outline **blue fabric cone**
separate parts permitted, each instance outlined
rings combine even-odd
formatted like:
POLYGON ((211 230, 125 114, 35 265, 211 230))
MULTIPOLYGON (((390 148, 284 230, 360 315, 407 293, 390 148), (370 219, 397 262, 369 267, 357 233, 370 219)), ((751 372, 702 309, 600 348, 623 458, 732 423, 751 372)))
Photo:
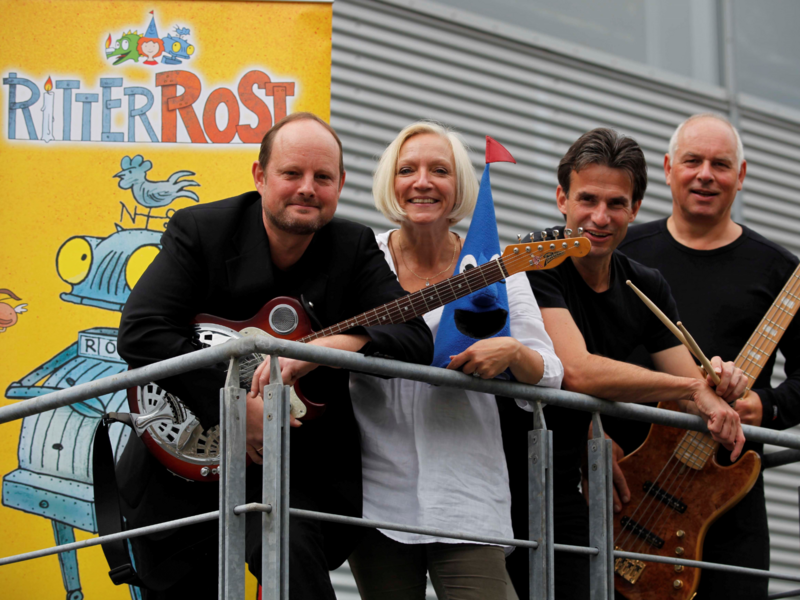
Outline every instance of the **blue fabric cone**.
MULTIPOLYGON (((449 304, 445 305, 436 337, 433 366, 446 367, 450 362, 450 356, 457 355, 481 339, 495 337, 510 336, 510 328, 508 316, 509 307, 505 281, 501 281, 466 296, 449 304), (497 332, 484 338, 471 337, 460 331, 456 323, 456 311, 460 311, 459 320, 480 319, 482 314, 489 313, 503 309, 506 314, 505 325, 497 332)), ((490 180, 490 165, 486 164, 474 213, 456 268, 453 275, 463 273, 465 265, 470 264, 479 266, 500 255, 500 246, 490 180)))

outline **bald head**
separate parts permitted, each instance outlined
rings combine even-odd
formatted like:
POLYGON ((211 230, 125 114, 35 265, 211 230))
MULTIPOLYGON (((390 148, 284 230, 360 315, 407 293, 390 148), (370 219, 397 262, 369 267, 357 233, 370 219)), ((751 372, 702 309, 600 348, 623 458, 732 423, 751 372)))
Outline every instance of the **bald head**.
POLYGON ((727 129, 730 135, 730 140, 733 148, 737 169, 740 169, 745 157, 742 141, 737 129, 732 125, 728 119, 720 115, 713 113, 702 113, 691 116, 681 123, 675 130, 669 142, 668 157, 671 165, 679 150, 684 131, 688 128, 693 129, 692 125, 708 124, 712 130, 718 131, 722 135, 726 135, 720 130, 727 129), (720 124, 724 127, 715 127, 714 124, 720 124))

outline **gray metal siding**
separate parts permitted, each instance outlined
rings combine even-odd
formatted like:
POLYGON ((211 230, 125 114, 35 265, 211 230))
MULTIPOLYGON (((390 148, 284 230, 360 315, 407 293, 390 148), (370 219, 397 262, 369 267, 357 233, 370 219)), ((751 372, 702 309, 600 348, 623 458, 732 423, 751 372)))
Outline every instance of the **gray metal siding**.
MULTIPOLYGON (((484 135, 490 135, 508 147, 518 164, 497 164, 492 166, 492 184, 501 239, 505 244, 528 232, 562 222, 555 205, 556 165, 570 144, 582 133, 597 126, 610 126, 634 137, 644 147, 651 178, 639 218, 642 222, 670 214, 671 197, 663 176, 663 159, 673 127, 695 112, 728 110, 726 90, 703 85, 560 42, 433 3, 411 0, 339 0, 334 4, 331 121, 344 142, 347 178, 338 213, 383 231, 391 225, 372 207, 372 173, 378 156, 403 126, 422 118, 438 120, 459 130, 472 148, 471 156, 477 173, 483 170, 484 135)), ((777 109, 755 99, 744 98, 740 104, 741 126, 749 166, 743 204, 744 223, 795 252, 800 254, 800 117, 789 110, 777 109)), ((799 566, 797 493, 800 466, 792 465, 769 472, 766 480, 773 550, 773 567, 787 572, 799 566)), ((770 589, 775 592, 793 588, 775 581, 770 589)), ((469 222, 457 226, 464 234, 469 222)))

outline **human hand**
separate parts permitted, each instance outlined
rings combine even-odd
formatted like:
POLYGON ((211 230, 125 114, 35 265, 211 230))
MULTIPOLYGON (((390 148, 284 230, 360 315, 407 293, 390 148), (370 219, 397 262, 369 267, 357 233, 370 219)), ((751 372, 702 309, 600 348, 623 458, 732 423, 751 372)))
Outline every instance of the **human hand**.
POLYGON ((715 394, 712 388, 700 381, 699 386, 692 395, 692 400, 699 414, 706 424, 714 440, 720 443, 727 449, 731 451, 731 460, 735 461, 741 453, 745 440, 739 416, 736 411, 721 398, 715 394))
POLYGON ((521 352, 524 347, 517 339, 509 337, 497 337, 478 341, 459 354, 451 357, 451 361, 446 368, 452 370, 460 369, 467 374, 478 374, 483 379, 492 379, 506 370, 517 361, 521 352))
MULTIPOLYGON (((313 363, 280 357, 279 362, 281 370, 281 374, 284 385, 293 385, 304 375, 319 366, 313 363)), ((270 359, 269 357, 259 365, 254 374, 252 380, 251 389, 248 396, 253 395, 261 399, 260 393, 262 388, 270 383, 270 359)), ((290 427, 299 427, 303 424, 290 411, 290 427)), ((263 399, 262 401, 262 416, 263 414, 263 399)))
POLYGON ((733 406, 734 409, 738 414, 742 423, 761 427, 763 418, 763 406, 760 398, 757 393, 751 390, 743 397, 737 400, 733 406))
MULTIPOLYGON (((605 438, 612 441, 612 470, 613 492, 613 509, 615 513, 620 513, 622 509, 622 504, 630 502, 630 491, 624 474, 618 462, 624 457, 624 450, 606 433, 605 438)), ((589 504, 588 485, 588 481, 587 472, 588 464, 582 464, 581 469, 581 486, 585 501, 589 504)), ((591 439, 593 435, 593 425, 590 424, 588 439, 591 439)))
POLYGON ((709 373, 707 376, 707 381, 709 385, 715 388, 716 394, 729 404, 731 404, 743 396, 747 387, 748 381, 747 377, 741 369, 735 366, 733 362, 724 362, 719 356, 715 356, 710 361, 715 373, 720 377, 720 382, 715 385, 713 379, 709 373))
POLYGON ((247 394, 246 403, 246 452, 253 462, 257 464, 263 464, 263 412, 264 408, 263 404, 263 400, 261 396, 251 392, 247 394))
MULTIPOLYGON (((613 490, 613 507, 615 513, 620 513, 622 509, 622 504, 630 502, 630 491, 624 474, 618 462, 624 457, 624 451, 616 442, 612 440, 612 468, 613 490)), ((611 439, 607 434, 606 439, 611 439)))

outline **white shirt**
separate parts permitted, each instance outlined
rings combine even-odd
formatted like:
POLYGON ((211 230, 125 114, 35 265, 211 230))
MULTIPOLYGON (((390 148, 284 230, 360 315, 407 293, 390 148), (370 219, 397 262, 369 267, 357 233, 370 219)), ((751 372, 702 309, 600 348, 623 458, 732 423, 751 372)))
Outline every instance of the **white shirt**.
MULTIPOLYGON (((513 538, 510 514, 511 499, 497 407, 494 395, 400 379, 384 379, 362 374, 351 374, 350 389, 355 415, 361 430, 363 493, 363 517, 408 525, 430 527, 489 536, 513 538)), ((563 367, 545 330, 540 311, 524 272, 507 278, 511 335, 528 347, 540 353, 544 362, 544 373, 539 385, 559 388, 563 375, 563 367)), ((387 537, 402 543, 466 543, 460 540, 381 530, 387 537)), ((423 316, 435 339, 443 309, 441 307, 423 316)), ((389 231, 376 237, 388 263, 396 273, 388 245, 389 231)))

